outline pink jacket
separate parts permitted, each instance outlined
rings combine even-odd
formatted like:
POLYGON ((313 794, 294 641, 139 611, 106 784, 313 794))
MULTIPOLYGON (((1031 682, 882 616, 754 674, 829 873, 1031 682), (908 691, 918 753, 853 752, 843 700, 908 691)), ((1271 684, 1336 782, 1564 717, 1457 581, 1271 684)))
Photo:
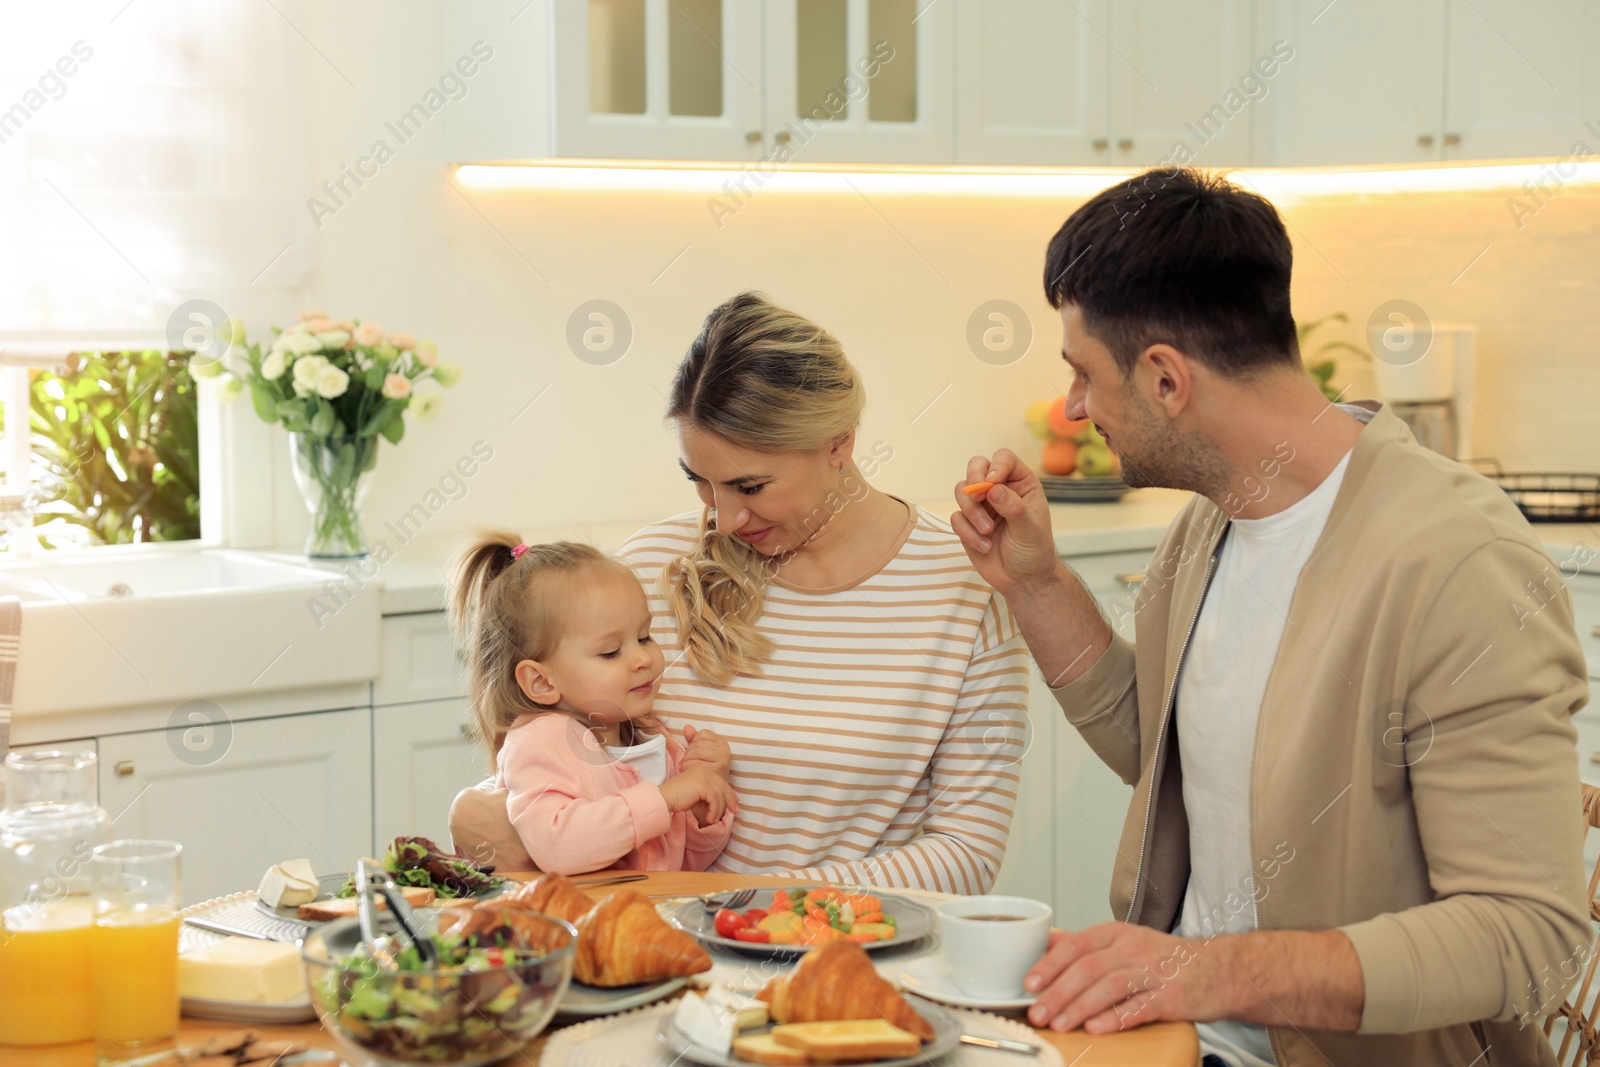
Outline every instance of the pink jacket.
MULTIPOLYGON (((496 787, 507 790, 507 814, 539 870, 571 875, 611 867, 636 870, 705 870, 720 854, 729 840, 733 814, 702 830, 689 812, 671 813, 658 785, 642 780, 633 768, 614 759, 583 724, 562 713, 526 715, 509 730, 497 759, 496 787)), ((667 740, 667 777, 678 773, 684 748, 670 734, 667 740)))

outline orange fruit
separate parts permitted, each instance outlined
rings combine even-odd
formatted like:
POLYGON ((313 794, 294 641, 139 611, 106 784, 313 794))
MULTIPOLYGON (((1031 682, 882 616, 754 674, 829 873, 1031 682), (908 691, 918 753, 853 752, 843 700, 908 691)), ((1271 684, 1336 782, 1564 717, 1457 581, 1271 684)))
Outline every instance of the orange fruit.
POLYGON ((1072 438, 1088 424, 1088 419, 1071 419, 1066 414, 1067 397, 1061 395, 1051 404, 1048 415, 1048 424, 1051 432, 1060 438, 1072 438))
POLYGON ((1078 447, 1073 441, 1063 438, 1058 438, 1046 444, 1041 453, 1041 465, 1047 474, 1058 476, 1072 475, 1076 465, 1078 447))

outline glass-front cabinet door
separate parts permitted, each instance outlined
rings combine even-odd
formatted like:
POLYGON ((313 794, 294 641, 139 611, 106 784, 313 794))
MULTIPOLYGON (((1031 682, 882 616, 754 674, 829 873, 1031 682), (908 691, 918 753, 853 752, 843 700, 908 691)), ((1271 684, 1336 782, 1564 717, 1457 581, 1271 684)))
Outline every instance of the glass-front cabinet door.
POLYGON ((554 155, 571 158, 605 158, 731 160, 761 158, 763 92, 761 0, 558 0, 554 5, 554 155))
POLYGON ((940 0, 766 0, 766 143, 762 156, 798 163, 949 163, 954 161, 954 4, 940 0))

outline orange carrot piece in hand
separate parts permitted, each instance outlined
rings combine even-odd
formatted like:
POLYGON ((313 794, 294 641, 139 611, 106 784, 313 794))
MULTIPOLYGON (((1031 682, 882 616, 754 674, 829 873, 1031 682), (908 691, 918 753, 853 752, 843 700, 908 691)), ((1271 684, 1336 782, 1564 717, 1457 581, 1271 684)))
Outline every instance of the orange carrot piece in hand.
POLYGON ((986 481, 979 481, 963 487, 963 493, 969 496, 976 496, 985 492, 992 487, 995 483, 986 481))

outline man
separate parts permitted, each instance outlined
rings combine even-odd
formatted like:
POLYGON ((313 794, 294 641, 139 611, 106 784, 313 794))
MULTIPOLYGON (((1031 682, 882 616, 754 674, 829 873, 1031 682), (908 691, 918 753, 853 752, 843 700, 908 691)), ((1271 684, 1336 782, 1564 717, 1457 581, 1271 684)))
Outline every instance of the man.
POLYGON ((1537 1020, 1557 1005, 1590 951, 1575 740, 1569 716, 1587 700, 1586 672, 1565 587, 1506 494, 1468 470, 1421 447, 1394 414, 1376 402, 1329 406, 1301 365, 1290 307, 1291 246, 1281 220, 1266 200, 1194 171, 1141 174, 1100 194, 1071 215, 1049 245, 1044 282, 1064 325, 1063 355, 1075 373, 1067 413, 1092 419, 1121 459, 1126 481, 1195 491, 1157 550, 1136 602, 1136 645, 1112 634, 1091 596, 1054 553, 1049 509, 1036 476, 1009 450, 969 461, 967 480, 998 483, 951 517, 975 566, 1007 599, 1069 722, 1134 791, 1110 890, 1114 921, 1057 935, 1028 978, 1034 1024, 1099 1033, 1167 1018, 1198 1021, 1207 1063, 1310 1065, 1555 1063, 1537 1020))

